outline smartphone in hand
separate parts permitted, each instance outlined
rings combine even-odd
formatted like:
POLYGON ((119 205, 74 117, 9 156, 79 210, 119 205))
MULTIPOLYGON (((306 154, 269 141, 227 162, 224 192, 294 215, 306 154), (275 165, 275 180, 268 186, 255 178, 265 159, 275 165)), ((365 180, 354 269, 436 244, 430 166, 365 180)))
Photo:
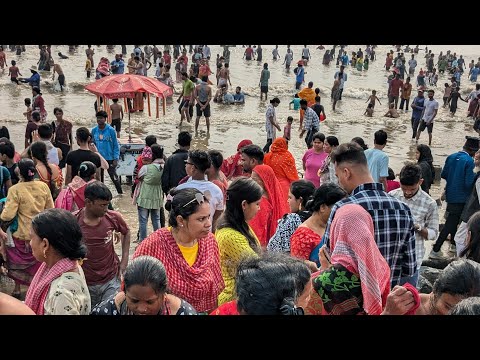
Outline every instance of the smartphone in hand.
POLYGON ((328 262, 331 263, 331 254, 329 249, 325 244, 322 248, 324 254, 328 262))

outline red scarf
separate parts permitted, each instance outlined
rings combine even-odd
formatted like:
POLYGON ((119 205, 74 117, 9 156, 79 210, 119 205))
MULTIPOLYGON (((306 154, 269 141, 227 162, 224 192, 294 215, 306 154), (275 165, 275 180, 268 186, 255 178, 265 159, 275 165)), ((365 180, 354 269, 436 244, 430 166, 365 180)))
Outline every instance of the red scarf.
POLYGON ((235 299, 231 301, 223 304, 217 308, 217 309, 210 313, 210 315, 240 315, 237 309, 237 303, 235 299))
POLYGON ((381 313, 387 296, 390 291, 390 269, 386 261, 380 252, 374 238, 374 228, 372 218, 368 212, 362 207, 356 204, 348 204, 340 207, 337 211, 331 225, 330 234, 330 245, 332 250, 331 263, 342 265, 354 274, 358 274, 360 278, 363 300, 363 308, 368 315, 377 315, 381 313))
POLYGON ((230 180, 234 177, 242 175, 243 171, 243 166, 239 163, 241 156, 241 149, 246 146, 252 144, 252 140, 245 139, 240 142, 237 147, 237 153, 229 157, 223 161, 221 169, 223 173, 224 173, 228 180, 230 180))
MULTIPOLYGON (((283 195, 281 186, 272 168, 267 165, 257 165, 253 170, 262 180, 264 185, 265 191, 268 195, 268 200, 272 206, 272 210, 267 218, 269 218, 267 228, 270 229, 271 233, 267 235, 266 241, 268 244, 269 239, 275 233, 279 219, 283 217, 284 214, 289 213, 288 205, 283 195)), ((250 225, 258 217, 262 217, 263 210, 261 206, 259 211, 258 211, 256 216, 252 219, 250 225)), ((261 242, 260 237, 256 234, 261 242)))
POLYGON ((49 269, 44 261, 37 271, 28 289, 26 296, 25 304, 29 306, 37 315, 44 315, 44 304, 52 282, 63 274, 63 273, 71 271, 77 268, 78 264, 76 260, 72 260, 67 258, 63 258, 56 263, 49 269))
POLYGON ((158 230, 145 239, 137 248, 134 254, 133 258, 144 255, 153 256, 160 260, 165 267, 169 284, 168 285, 171 294, 181 298, 188 302, 199 312, 210 311, 217 307, 217 297, 225 287, 221 272, 219 252, 217 242, 212 232, 206 237, 198 240, 198 254, 193 266, 189 266, 179 248, 172 234, 168 228, 163 228, 158 230))
POLYGON ((295 160, 292 154, 288 150, 287 142, 285 138, 278 138, 273 141, 269 154, 267 153, 264 158, 264 163, 272 168, 278 180, 280 181, 285 200, 287 202, 290 185, 293 181, 300 180, 296 169, 295 160))

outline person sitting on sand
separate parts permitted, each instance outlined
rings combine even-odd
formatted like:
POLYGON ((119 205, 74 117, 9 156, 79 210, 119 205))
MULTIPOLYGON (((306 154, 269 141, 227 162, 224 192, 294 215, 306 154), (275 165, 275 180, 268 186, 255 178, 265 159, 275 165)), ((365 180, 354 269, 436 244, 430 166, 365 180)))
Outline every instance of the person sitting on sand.
POLYGON ((398 112, 394 107, 394 103, 390 103, 389 105, 389 109, 386 114, 383 115, 386 117, 398 118, 400 116, 398 112))

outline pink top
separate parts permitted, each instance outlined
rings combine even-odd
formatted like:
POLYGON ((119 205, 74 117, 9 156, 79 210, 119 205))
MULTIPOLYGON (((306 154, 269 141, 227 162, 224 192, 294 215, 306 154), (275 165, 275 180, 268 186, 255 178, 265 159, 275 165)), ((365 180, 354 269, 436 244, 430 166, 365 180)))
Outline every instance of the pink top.
POLYGON ((305 169, 304 179, 311 181, 317 189, 320 185, 320 179, 317 174, 322 164, 328 155, 326 152, 319 153, 315 153, 313 148, 306 151, 302 159, 304 165, 306 170, 305 169))

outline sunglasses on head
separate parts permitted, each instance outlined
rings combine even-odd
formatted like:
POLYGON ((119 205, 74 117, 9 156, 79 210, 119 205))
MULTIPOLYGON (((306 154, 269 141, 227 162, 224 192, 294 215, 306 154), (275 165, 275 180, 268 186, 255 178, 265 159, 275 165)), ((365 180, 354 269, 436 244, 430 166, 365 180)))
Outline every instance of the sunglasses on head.
POLYGON ((200 193, 196 193, 194 198, 190 201, 181 207, 183 208, 187 206, 195 201, 197 201, 200 206, 204 201, 205 203, 205 197, 204 195, 200 193))

